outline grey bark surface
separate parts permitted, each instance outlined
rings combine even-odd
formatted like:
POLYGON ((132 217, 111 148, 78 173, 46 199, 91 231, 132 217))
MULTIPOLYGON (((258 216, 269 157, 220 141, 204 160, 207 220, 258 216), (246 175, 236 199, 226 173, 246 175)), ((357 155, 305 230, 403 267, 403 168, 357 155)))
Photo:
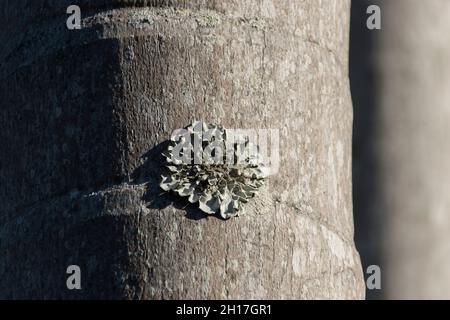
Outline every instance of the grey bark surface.
POLYGON ((376 130, 374 136, 375 161, 378 178, 377 187, 373 190, 374 206, 370 211, 376 213, 382 233, 377 246, 382 257, 380 264, 383 278, 383 297, 397 299, 450 299, 450 270, 449 266, 450 248, 450 218, 448 214, 450 207, 448 193, 450 189, 450 152, 448 146, 450 139, 448 125, 450 117, 449 108, 450 64, 448 60, 450 49, 448 38, 450 31, 450 2, 443 0, 422 1, 418 0, 391 1, 379 1, 383 13, 382 32, 378 35, 373 55, 377 86, 375 94, 379 97, 376 103, 376 130))
POLYGON ((365 296, 359 255, 354 247, 351 184, 351 135, 352 109, 348 79, 348 44, 350 1, 201 1, 186 5, 184 1, 143 1, 141 7, 128 6, 127 1, 79 1, 83 16, 83 30, 69 32, 65 26, 67 1, 56 0, 38 1, 15 0, 6 2, 0 10, 0 20, 9 23, 1 32, 0 70, 1 122, 0 185, 1 208, 0 217, 0 298, 115 298, 138 299, 171 298, 336 298, 351 299, 365 296), (213 217, 205 218, 195 206, 185 207, 186 200, 162 193, 158 187, 163 143, 174 129, 183 127, 194 120, 202 120, 232 128, 274 128, 280 130, 281 168, 260 195, 247 205, 245 215, 226 221, 213 217), (82 291, 69 291, 66 287, 66 267, 71 264, 80 265, 82 272, 82 291))

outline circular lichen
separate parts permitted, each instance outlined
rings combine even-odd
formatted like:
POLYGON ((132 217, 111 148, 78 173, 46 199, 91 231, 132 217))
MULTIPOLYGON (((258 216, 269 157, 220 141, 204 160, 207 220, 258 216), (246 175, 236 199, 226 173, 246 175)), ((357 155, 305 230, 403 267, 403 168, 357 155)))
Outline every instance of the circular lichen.
POLYGON ((166 191, 172 191, 181 196, 188 197, 188 201, 192 203, 199 202, 199 208, 207 214, 218 214, 225 219, 238 215, 242 210, 243 204, 253 198, 267 177, 266 168, 260 160, 257 146, 250 141, 249 137, 235 134, 221 126, 208 124, 201 122, 195 122, 184 129, 180 135, 173 135, 167 149, 163 154, 165 158, 167 171, 162 176, 160 187, 166 191))

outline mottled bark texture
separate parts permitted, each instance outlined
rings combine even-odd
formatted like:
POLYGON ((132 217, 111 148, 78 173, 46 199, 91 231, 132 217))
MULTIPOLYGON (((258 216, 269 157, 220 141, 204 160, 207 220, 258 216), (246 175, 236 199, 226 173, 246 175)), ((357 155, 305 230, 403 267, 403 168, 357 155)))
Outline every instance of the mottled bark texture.
POLYGON ((382 10, 382 31, 378 34, 373 53, 377 96, 375 118, 376 128, 373 135, 374 160, 377 174, 376 187, 372 193, 374 199, 370 212, 377 214, 378 225, 382 227, 377 247, 382 257, 381 261, 370 261, 381 266, 383 281, 382 293, 384 298, 450 298, 450 214, 450 148, 449 122, 450 118, 450 41, 450 2, 445 0, 392 0, 378 1, 382 10))
POLYGON ((8 23, 1 31, 1 120, 1 151, 0 296, 4 298, 40 297, 51 298, 362 298, 364 290, 359 257, 354 247, 351 192, 351 130, 352 114, 347 65, 350 2, 341 0, 315 1, 151 1, 136 9, 123 1, 78 1, 82 9, 84 28, 78 32, 65 30, 65 10, 70 1, 54 0, 13 0, 1 6, 1 21, 8 23), (280 130, 281 163, 279 172, 258 197, 247 206, 246 215, 226 221, 213 217, 205 218, 194 205, 186 207, 186 200, 162 194, 158 187, 162 145, 174 129, 183 127, 195 119, 220 124, 232 128, 274 128, 280 130), (77 263, 82 269, 82 291, 66 290, 66 266, 77 263))

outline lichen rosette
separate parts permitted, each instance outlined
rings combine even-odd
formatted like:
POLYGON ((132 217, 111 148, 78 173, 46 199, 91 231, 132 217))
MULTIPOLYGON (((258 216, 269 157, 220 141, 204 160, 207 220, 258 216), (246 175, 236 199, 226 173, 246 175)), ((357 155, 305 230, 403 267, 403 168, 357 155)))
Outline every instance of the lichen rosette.
POLYGON ((256 195, 257 191, 264 183, 267 176, 267 169, 260 160, 257 146, 251 143, 249 137, 233 135, 232 142, 226 140, 231 136, 230 131, 220 126, 199 122, 195 122, 186 128, 182 136, 173 135, 167 149, 163 154, 165 158, 167 171, 162 175, 161 188, 166 191, 171 191, 183 197, 187 197, 190 203, 199 203, 199 209, 208 214, 219 214, 222 218, 227 219, 238 215, 242 211, 243 205, 256 195), (199 141, 201 147, 196 148, 194 141, 199 141), (204 140, 205 135, 209 138, 204 140), (183 148, 177 146, 183 145, 183 148))

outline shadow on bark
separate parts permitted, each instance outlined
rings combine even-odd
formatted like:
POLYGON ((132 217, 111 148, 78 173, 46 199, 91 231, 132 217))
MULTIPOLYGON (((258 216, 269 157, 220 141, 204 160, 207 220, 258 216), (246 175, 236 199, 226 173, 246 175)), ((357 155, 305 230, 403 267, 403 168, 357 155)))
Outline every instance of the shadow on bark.
MULTIPOLYGON (((164 170, 164 166, 165 160, 161 153, 167 148, 169 141, 164 141, 147 152, 142 156, 143 160, 143 164, 135 170, 132 176, 132 179, 135 184, 147 183, 147 189, 142 199, 146 203, 148 208, 160 210, 170 206, 174 207, 177 209, 184 210, 186 213, 185 217, 192 220, 199 220, 207 218, 211 216, 203 212, 198 208, 198 204, 189 203, 186 198, 181 197, 171 192, 164 192, 159 186, 161 179, 161 174, 164 170)), ((220 218, 215 215, 211 217, 220 218)))
MULTIPOLYGON (((355 242, 361 257, 364 272, 369 265, 379 265, 383 270, 383 254, 381 250, 383 223, 377 203, 378 185, 377 151, 375 145, 376 123, 377 116, 376 73, 373 56, 376 44, 376 37, 380 31, 367 29, 366 24, 367 15, 365 10, 373 2, 366 0, 353 0, 351 12, 350 55, 350 77, 351 89, 354 111, 353 138, 353 198, 355 229, 355 242)), ((383 295, 381 290, 367 290, 366 295, 367 299, 380 299, 383 295)))

